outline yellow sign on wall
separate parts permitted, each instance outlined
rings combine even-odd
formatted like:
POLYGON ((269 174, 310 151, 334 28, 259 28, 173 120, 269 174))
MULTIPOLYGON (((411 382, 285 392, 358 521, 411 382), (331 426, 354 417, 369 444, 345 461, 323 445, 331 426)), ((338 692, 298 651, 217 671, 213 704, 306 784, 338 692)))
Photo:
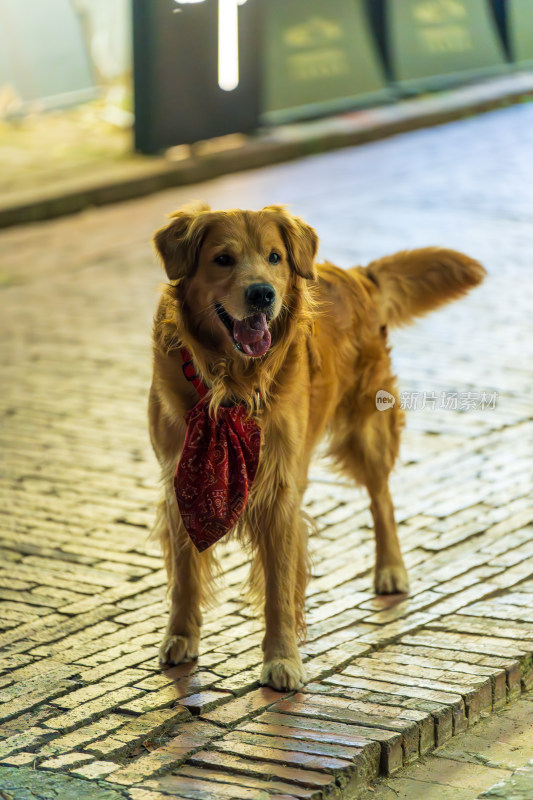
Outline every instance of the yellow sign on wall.
POLYGON ((383 72, 373 40, 363 0, 269 0, 265 7, 266 26, 264 64, 264 118, 268 123, 319 115, 354 105, 365 99, 388 94, 383 72))
POLYGON ((475 74, 504 70, 506 66, 504 51, 487 0, 389 0, 387 10, 393 71, 397 82, 416 88, 468 78, 475 74))
POLYGON ((511 49, 513 60, 520 66, 533 66, 533 0, 509 0, 508 5, 508 24, 511 49))

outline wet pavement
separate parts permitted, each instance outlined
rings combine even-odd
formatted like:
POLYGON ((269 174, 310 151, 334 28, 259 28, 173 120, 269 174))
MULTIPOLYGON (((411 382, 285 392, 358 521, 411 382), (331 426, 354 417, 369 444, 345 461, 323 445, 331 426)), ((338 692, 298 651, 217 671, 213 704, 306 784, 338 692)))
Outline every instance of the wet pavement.
POLYGON ((533 682, 533 503, 531 499, 532 415, 533 187, 533 105, 528 103, 448 125, 166 192, 42 224, 1 231, 0 315, 2 380, 0 578, 0 788, 7 798, 75 797, 150 800, 164 798, 354 797, 376 774, 391 775, 517 699, 533 682), (310 681, 301 694, 286 696, 258 686, 262 625, 241 597, 248 561, 235 544, 222 545, 225 582, 218 607, 206 616, 199 663, 161 672, 156 653, 166 621, 165 578, 158 546, 147 539, 156 506, 158 474, 146 433, 146 403, 150 374, 150 327, 162 274, 148 240, 167 212, 192 199, 208 200, 215 207, 250 207, 284 202, 318 229, 322 256, 345 267, 405 248, 437 244, 462 250, 484 262, 489 278, 469 297, 392 336, 394 362, 408 419, 400 461, 391 483, 411 586, 410 597, 376 598, 371 591, 373 540, 365 492, 336 477, 322 459, 314 463, 306 506, 320 527, 312 542, 314 568, 308 594, 308 638, 302 649, 310 681))

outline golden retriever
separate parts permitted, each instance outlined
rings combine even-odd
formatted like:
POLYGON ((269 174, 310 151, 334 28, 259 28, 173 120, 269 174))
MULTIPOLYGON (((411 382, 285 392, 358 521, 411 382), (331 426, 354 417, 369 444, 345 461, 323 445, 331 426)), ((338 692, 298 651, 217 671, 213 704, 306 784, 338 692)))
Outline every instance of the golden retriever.
POLYGON ((297 639, 305 633, 304 602, 308 577, 307 524, 300 509, 310 461, 317 443, 327 434, 330 452, 339 468, 367 489, 375 528, 376 550, 374 585, 376 593, 408 592, 408 579, 400 548, 387 480, 398 453, 403 416, 399 401, 383 412, 377 409, 376 394, 381 389, 398 398, 396 381, 391 369, 387 331, 462 295, 481 281, 486 272, 478 262, 458 252, 434 247, 399 253, 347 271, 328 263, 314 264, 318 241, 315 230, 280 206, 269 206, 259 211, 213 211, 205 204, 187 206, 173 214, 169 223, 155 234, 155 243, 168 277, 154 320, 153 375, 149 405, 150 436, 161 468, 164 497, 158 508, 155 529, 162 543, 168 579, 170 610, 167 630, 160 651, 161 664, 175 664, 198 657, 203 604, 209 599, 209 582, 215 563, 212 547, 199 553, 187 533, 175 501, 174 476, 186 436, 185 414, 198 403, 198 391, 185 374, 181 352, 185 346, 192 357, 193 367, 208 391, 209 411, 215 417, 223 408, 242 403, 262 431, 259 464, 245 509, 235 528, 252 551, 252 585, 264 600, 265 628, 261 682, 283 691, 300 687, 305 680, 297 639))

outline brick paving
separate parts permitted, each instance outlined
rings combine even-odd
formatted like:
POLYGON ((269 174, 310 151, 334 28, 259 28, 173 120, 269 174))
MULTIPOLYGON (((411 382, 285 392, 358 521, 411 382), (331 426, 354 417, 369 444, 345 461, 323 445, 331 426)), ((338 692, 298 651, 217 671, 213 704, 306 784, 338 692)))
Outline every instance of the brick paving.
POLYGON ((515 699, 533 684, 533 504, 531 497, 533 346, 530 319, 533 291, 529 262, 533 244, 533 105, 525 104, 441 127, 160 194, 51 222, 1 232, 2 429, 0 568, 0 788, 5 798, 58 797, 145 800, 169 798, 287 798, 356 797, 360 787, 379 774, 390 776, 515 699), (148 240, 167 212, 194 197, 221 207, 253 207, 284 201, 318 228, 322 255, 346 267, 406 247, 440 244, 466 251, 487 265, 489 280, 468 298, 393 336, 393 356, 408 417, 401 460, 391 483, 411 583, 410 596, 376 598, 371 591, 373 540, 365 493, 337 478, 321 458, 314 463, 306 502, 320 529, 312 541, 314 567, 308 595, 308 638, 302 646, 309 681, 301 693, 283 695, 258 685, 262 625, 242 599, 248 559, 233 543, 221 545, 224 576, 216 607, 206 615, 199 662, 160 671, 156 653, 165 625, 165 578, 158 546, 148 539, 157 497, 157 471, 146 433, 146 400, 150 369, 149 332, 161 274, 148 240))

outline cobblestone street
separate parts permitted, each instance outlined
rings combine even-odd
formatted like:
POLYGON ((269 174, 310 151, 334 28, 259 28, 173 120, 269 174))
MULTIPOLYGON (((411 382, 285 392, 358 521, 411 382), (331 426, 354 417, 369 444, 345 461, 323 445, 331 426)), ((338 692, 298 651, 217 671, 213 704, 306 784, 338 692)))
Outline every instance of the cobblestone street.
MULTIPOLYGON (((0 799, 102 800, 355 798, 377 775, 392 776, 533 687, 533 503, 530 486, 533 445, 533 271, 533 103, 525 104, 373 143, 190 186, 48 222, 0 231, 1 488, 0 567, 0 799), (441 245, 461 250, 483 262, 489 275, 469 297, 392 336, 393 359, 408 417, 401 455, 391 485, 411 587, 410 596, 376 597, 371 590, 374 546, 366 493, 336 477, 323 459, 314 462, 306 507, 320 527, 311 544, 314 567, 308 594, 308 636, 301 648, 309 680, 302 693, 285 695, 258 686, 263 624, 242 599, 248 564, 237 544, 221 544, 224 576, 217 607, 206 615, 198 663, 161 671, 156 658, 166 621, 165 578, 159 547, 148 538, 158 494, 158 473, 147 435, 146 408, 150 374, 150 329, 163 275, 149 241, 166 214, 192 198, 223 208, 285 203, 315 227, 321 239, 320 256, 345 267, 410 247, 441 245)), ((438 784, 459 800, 473 799, 492 784, 473 785, 455 794, 441 775, 438 784)), ((495 768, 492 783, 508 778, 523 763, 495 768)), ((432 800, 427 769, 423 797, 432 800)))

